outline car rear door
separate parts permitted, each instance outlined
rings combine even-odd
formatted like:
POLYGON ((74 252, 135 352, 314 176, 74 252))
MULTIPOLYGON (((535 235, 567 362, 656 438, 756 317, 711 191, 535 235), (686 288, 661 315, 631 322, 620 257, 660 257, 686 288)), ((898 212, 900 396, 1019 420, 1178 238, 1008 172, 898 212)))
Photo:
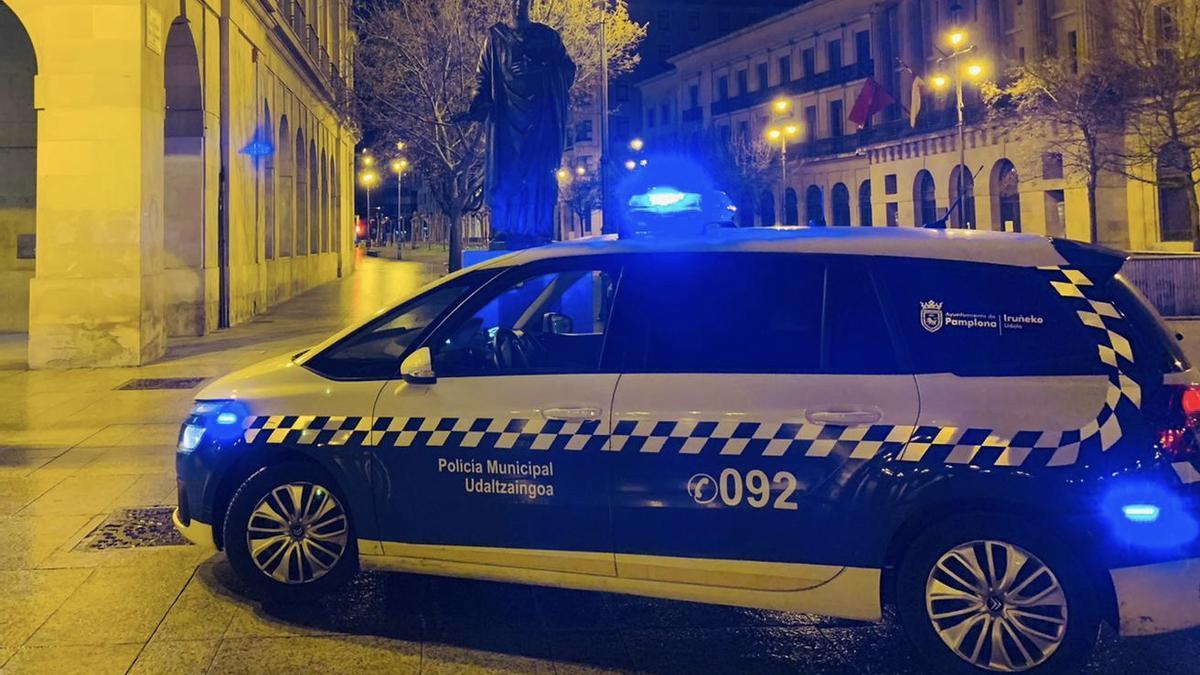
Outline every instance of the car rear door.
POLYGON ((775 591, 800 590, 827 582, 846 564, 852 535, 837 529, 850 495, 843 489, 856 468, 882 453, 899 450, 907 439, 919 412, 914 377, 899 370, 876 292, 862 262, 850 257, 755 253, 646 254, 627 266, 617 313, 641 319, 621 341, 625 363, 614 401, 611 446, 614 456, 613 518, 618 574, 625 577, 775 591))

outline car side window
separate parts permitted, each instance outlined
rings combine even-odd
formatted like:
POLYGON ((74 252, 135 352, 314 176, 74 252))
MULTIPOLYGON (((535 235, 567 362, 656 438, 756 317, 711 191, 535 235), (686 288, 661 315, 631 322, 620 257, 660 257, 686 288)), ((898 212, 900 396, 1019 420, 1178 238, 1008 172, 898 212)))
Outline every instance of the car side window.
POLYGON ((641 255, 636 274, 631 273, 629 283, 622 283, 622 296, 628 299, 629 311, 642 323, 641 336, 632 336, 626 350, 630 370, 657 373, 814 373, 820 370, 821 313, 825 269, 822 262, 795 255, 746 253, 673 253, 641 255))
POLYGON ((604 266, 589 265, 549 271, 515 271, 501 277, 480 292, 480 296, 450 319, 430 344, 435 372, 439 377, 486 376, 521 374, 584 373, 598 372, 615 291, 617 272, 604 266))
POLYGON ((887 258, 875 261, 875 274, 888 301, 890 317, 917 373, 952 373, 964 376, 1045 376, 1102 374, 1106 371, 1098 356, 1096 338, 1070 305, 1062 301, 1043 271, 1025 267, 957 261, 887 258))
POLYGON ((483 282, 488 275, 468 275, 441 285, 399 306, 333 345, 304 365, 308 368, 328 377, 339 379, 383 379, 395 376, 403 357, 418 338, 444 314, 483 282))
POLYGON ((894 344, 872 277, 863 261, 853 256, 834 256, 829 258, 826 273, 824 324, 822 347, 822 371, 831 374, 896 374, 901 372, 894 344))

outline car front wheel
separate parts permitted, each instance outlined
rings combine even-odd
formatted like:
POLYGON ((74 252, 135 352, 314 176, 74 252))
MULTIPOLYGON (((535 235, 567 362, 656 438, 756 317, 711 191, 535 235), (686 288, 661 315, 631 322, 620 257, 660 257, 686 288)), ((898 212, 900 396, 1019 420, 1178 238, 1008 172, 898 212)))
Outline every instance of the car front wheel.
POLYGON ((317 467, 301 463, 286 463, 261 469, 244 482, 235 493, 226 515, 224 537, 227 555, 237 574, 255 590, 273 597, 286 599, 327 592, 346 582, 357 570, 357 550, 351 521, 344 499, 328 476, 317 467))
POLYGON ((1069 672, 1083 665, 1094 647, 1100 623, 1099 605, 1084 564, 1061 542, 1008 518, 981 515, 944 521, 914 540, 897 571, 897 611, 904 629, 922 656, 940 670, 955 672, 1069 672))

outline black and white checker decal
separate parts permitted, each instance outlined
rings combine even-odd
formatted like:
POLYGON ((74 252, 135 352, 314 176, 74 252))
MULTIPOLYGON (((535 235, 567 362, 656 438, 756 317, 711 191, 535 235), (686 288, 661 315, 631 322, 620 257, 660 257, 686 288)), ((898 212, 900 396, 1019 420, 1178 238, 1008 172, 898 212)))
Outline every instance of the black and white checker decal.
MULTIPOLYGON (((1112 304, 1095 298, 1094 285, 1081 270, 1062 267, 1041 268, 1056 293, 1073 306, 1081 322, 1097 332, 1098 357, 1109 369, 1105 401, 1096 418, 1080 429, 1059 432, 899 425, 839 426, 800 422, 768 423, 749 421, 679 420, 622 420, 615 423, 610 436, 601 429, 598 420, 575 422, 522 418, 472 418, 276 416, 250 418, 244 437, 247 443, 313 445, 357 445, 402 448, 456 448, 486 450, 581 451, 657 454, 787 457, 827 457, 834 454, 856 460, 868 460, 884 452, 903 462, 953 464, 992 467, 1071 466, 1093 453, 1104 453, 1122 438, 1122 419, 1137 413, 1141 403, 1141 386, 1128 374, 1134 361, 1132 345, 1122 334, 1125 319, 1112 304)), ((1200 481, 1200 471, 1185 461, 1186 469, 1175 468, 1184 482, 1200 481)))

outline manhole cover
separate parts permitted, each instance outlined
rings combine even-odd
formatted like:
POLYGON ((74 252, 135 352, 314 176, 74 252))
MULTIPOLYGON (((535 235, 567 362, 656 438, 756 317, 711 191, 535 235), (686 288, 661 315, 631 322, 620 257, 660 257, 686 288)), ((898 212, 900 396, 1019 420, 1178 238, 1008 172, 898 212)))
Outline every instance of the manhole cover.
POLYGON ((119 390, 180 390, 193 389, 208 379, 204 377, 176 377, 174 378, 140 378, 130 380, 115 388, 119 390))
POLYGON ((89 534, 85 536, 75 548, 80 551, 117 549, 158 546, 191 545, 176 529, 172 522, 173 506, 126 509, 114 512, 89 534))

